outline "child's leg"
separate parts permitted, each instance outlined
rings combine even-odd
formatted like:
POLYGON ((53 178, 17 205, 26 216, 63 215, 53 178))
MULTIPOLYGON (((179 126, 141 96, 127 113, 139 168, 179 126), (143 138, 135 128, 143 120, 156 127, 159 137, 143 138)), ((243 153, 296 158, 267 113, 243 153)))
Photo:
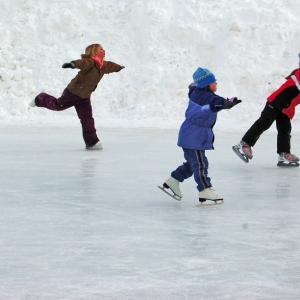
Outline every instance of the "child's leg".
POLYGON ((80 102, 80 103, 75 105, 75 108, 82 125, 82 128, 83 138, 87 146, 92 146, 96 144, 99 140, 97 136, 92 113, 92 108, 90 99, 85 99, 80 102))
POLYGON ((45 93, 42 93, 35 97, 35 102, 38 107, 43 107, 51 110, 58 111, 62 110, 62 109, 58 103, 56 98, 50 95, 45 93))
POLYGON ((211 180, 208 176, 208 161, 205 155, 205 151, 203 150, 184 149, 185 157, 189 163, 191 170, 194 175, 194 178, 197 184, 198 191, 202 191, 207 188, 211 187, 211 180))
POLYGON ((285 152, 286 153, 290 153, 290 149, 291 147, 290 143, 291 135, 291 124, 290 120, 287 116, 282 113, 281 113, 277 115, 276 124, 278 133, 277 138, 277 153, 281 153, 285 152))
POLYGON ((208 177, 208 169, 209 163, 204 150, 195 150, 196 157, 197 159, 192 166, 194 172, 194 176, 195 180, 198 185, 197 187, 199 191, 203 191, 204 189, 209 188, 212 186, 210 177, 208 177))
POLYGON ((242 139, 244 142, 251 146, 254 146, 257 141, 262 133, 268 129, 269 129, 272 124, 276 118, 279 112, 276 109, 272 108, 267 102, 267 104, 262 112, 260 117, 250 128, 246 133, 242 139))
POLYGON ((67 90, 65 90, 60 98, 56 98, 46 93, 42 93, 37 96, 36 95, 35 102, 38 107, 43 107, 51 110, 58 111, 64 110, 74 105, 79 101, 81 100, 80 98, 72 94, 67 90))
POLYGON ((184 163, 171 173, 171 177, 172 177, 179 181, 179 182, 183 182, 186 178, 187 179, 193 175, 193 172, 189 163, 190 162, 184 162, 184 163))

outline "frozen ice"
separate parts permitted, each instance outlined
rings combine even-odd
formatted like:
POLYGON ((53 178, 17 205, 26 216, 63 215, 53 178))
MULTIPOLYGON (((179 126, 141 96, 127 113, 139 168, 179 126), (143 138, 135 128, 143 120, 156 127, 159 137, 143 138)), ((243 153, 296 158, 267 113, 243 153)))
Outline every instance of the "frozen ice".
MULTIPOLYGON (((208 152, 210 164, 209 173, 215 188, 226 199, 223 205, 206 208, 196 207, 197 192, 193 178, 181 184, 184 197, 181 202, 175 201, 156 188, 183 159, 181 149, 176 147, 177 130, 139 129, 105 129, 100 131, 104 147, 101 152, 88 152, 84 150, 79 127, 67 127, 7 126, 1 125, 0 233, 0 299, 44 300, 144 299, 229 299, 286 299, 300 299, 300 241, 299 168, 281 169, 276 166, 277 158, 275 149, 276 135, 272 132, 264 135, 254 149, 254 159, 249 164, 245 164, 235 156, 230 146, 239 141, 241 134, 217 131, 216 136, 216 150, 208 152)), ((293 138, 293 152, 299 154, 300 138, 296 134, 293 138)))
MULTIPOLYGON (((262 110, 267 96, 279 86, 290 71, 298 66, 300 10, 298 1, 239 0, 197 1, 176 0, 164 1, 72 0, 56 1, 11 0, 1 1, 0 28, 3 33, 0 51, 0 104, 1 134, 0 167, 0 300, 104 300, 108 299, 219 300, 281 300, 300 299, 300 212, 298 187, 300 168, 283 169, 277 168, 276 139, 274 131, 265 134, 254 149, 254 159, 247 165, 234 155, 230 147, 239 141, 242 132, 262 110), (196 207, 198 193, 192 178, 182 185, 183 201, 175 201, 156 188, 183 159, 182 151, 176 146, 177 130, 147 129, 142 127, 177 128, 182 120, 187 101, 187 88, 191 81, 191 75, 197 66, 209 67, 216 74, 219 84, 219 94, 226 97, 237 96, 244 102, 233 111, 220 113, 216 141, 216 150, 208 153, 212 181, 218 193, 224 196, 225 204, 212 207, 196 207), (94 42, 103 43, 108 59, 126 66, 125 71, 105 77, 92 97, 94 115, 100 127, 117 127, 100 131, 105 150, 98 152, 84 151, 79 125, 73 128, 75 110, 67 110, 62 117, 47 110, 28 108, 28 104, 41 90, 58 97, 77 70, 61 70, 62 63, 79 58, 85 47, 94 42), (137 129, 116 129, 119 127, 137 127, 137 129)), ((299 131, 293 137, 293 153, 300 155, 299 131)), ((292 126, 300 124, 298 117, 292 126)))

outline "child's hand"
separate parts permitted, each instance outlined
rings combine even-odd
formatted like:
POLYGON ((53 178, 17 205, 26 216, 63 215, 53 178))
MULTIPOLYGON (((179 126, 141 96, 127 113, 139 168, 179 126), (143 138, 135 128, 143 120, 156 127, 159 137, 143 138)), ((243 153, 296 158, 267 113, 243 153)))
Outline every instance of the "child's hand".
POLYGON ((121 66, 121 64, 116 72, 119 72, 125 68, 125 66, 121 66))
POLYGON ((233 98, 227 99, 225 101, 223 107, 225 109, 230 109, 234 106, 242 102, 242 100, 241 100, 236 97, 231 97, 233 98))
POLYGON ((72 62, 68 63, 64 63, 62 66, 62 68, 70 68, 74 69, 75 68, 75 64, 72 62))

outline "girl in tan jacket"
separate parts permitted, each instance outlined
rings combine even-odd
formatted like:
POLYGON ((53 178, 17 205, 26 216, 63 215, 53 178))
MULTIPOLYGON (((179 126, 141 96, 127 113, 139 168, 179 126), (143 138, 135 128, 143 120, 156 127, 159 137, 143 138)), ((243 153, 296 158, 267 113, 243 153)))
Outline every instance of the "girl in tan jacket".
POLYGON ((80 70, 76 76, 71 81, 65 89, 61 97, 57 98, 45 93, 41 93, 37 95, 31 104, 31 106, 43 107, 55 111, 61 111, 74 106, 81 122, 83 135, 87 150, 101 150, 102 146, 96 133, 92 111, 91 101, 90 99, 91 95, 104 75, 114 72, 118 72, 125 67, 112 62, 104 60, 105 55, 105 51, 100 44, 92 44, 85 49, 85 54, 83 54, 81 59, 62 64, 62 68, 76 68, 80 70))

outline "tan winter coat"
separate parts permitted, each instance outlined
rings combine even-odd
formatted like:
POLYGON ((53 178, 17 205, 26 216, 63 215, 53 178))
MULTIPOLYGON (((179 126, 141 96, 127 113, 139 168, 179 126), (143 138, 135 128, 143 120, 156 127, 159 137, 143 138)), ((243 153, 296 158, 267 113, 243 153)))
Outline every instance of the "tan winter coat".
POLYGON ((100 69, 99 65, 92 59, 88 58, 84 58, 77 60, 73 61, 75 68, 80 69, 76 77, 68 84, 67 88, 71 93, 76 95, 84 99, 89 98, 91 94, 96 88, 99 82, 105 74, 108 74, 114 72, 119 72, 123 67, 117 64, 110 61, 105 61, 104 66, 100 69))

